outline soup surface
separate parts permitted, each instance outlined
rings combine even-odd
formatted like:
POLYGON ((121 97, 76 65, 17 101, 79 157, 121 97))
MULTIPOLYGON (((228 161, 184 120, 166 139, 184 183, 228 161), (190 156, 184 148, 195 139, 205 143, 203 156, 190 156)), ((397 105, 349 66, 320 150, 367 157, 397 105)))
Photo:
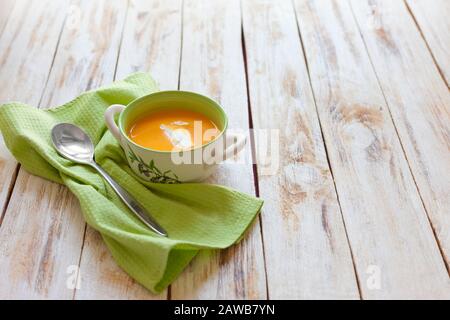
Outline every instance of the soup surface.
POLYGON ((166 110, 156 111, 138 119, 131 125, 128 131, 128 136, 137 144, 144 147, 160 151, 185 150, 201 146, 215 139, 221 133, 215 123, 203 114, 188 110, 182 109, 168 109, 166 110))

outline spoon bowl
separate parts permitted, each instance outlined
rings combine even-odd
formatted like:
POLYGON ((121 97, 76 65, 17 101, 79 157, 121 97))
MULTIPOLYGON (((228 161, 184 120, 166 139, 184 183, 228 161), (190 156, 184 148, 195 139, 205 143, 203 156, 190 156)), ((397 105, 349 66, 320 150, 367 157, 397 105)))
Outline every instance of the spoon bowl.
POLYGON ((81 129, 73 124, 65 123, 61 123, 53 127, 51 137, 56 150, 61 155, 66 158, 75 162, 84 163, 88 164, 93 161, 94 151, 94 146, 89 136, 81 129))

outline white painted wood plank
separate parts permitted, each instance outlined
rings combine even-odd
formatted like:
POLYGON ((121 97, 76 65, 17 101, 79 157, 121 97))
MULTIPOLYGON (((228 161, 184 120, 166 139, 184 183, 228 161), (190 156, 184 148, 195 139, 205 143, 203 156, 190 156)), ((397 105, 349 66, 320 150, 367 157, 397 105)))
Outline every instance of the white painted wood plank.
POLYGON ((141 300, 154 299, 165 299, 167 295, 167 291, 157 296, 153 295, 146 289, 135 281, 117 265, 102 238, 99 232, 88 226, 87 226, 80 266, 80 288, 76 290, 75 299, 79 300, 98 299, 137 299, 141 300))
MULTIPOLYGON (((85 224, 76 198, 63 186, 43 180, 20 169, 18 178, 0 230, 0 267, 2 271, 0 275, 0 296, 8 298, 36 298, 73 299, 74 289, 67 286, 66 282, 71 274, 66 273, 68 267, 78 265, 82 246, 85 224)), ((112 80, 119 46, 119 42, 126 11, 127 1, 85 1, 73 1, 72 14, 78 15, 67 19, 47 87, 43 96, 42 105, 47 106, 60 104, 69 100, 86 89, 112 80), (76 25, 69 22, 72 18, 79 21, 76 25)))
POLYGON ((1 4, 0 5, 0 35, 1 35, 10 17, 12 16, 13 10, 14 5, 16 1, 12 0, 2 0, 1 4))
POLYGON ((438 65, 438 66, 444 77, 448 87, 450 84, 450 18, 450 1, 446 0, 435 0, 431 1, 421 0, 407 0, 406 2, 410 9, 438 65))
POLYGON ((49 108, 53 106, 62 104, 73 99, 81 93, 88 90, 96 88, 112 81, 116 64, 127 6, 127 0, 95 1, 77 0, 71 2, 70 10, 61 37, 61 41, 55 59, 51 76, 41 103, 41 108, 49 108))
MULTIPOLYGON (((43 1, 30 3, 24 0, 15 1, 15 5, 8 21, 0 35, 0 104, 10 101, 17 100, 34 105, 38 105, 42 93, 48 76, 53 56, 56 49, 59 34, 61 30, 65 15, 64 7, 68 1, 61 1, 57 3, 50 1, 43 1), (26 19, 27 23, 22 23, 22 19, 26 19)), ((17 163, 4 145, 3 138, 0 136, 0 222, 16 176, 17 163)), ((7 5, 1 14, 9 14, 7 5)), ((7 1, 6 5, 11 2, 7 1)))
POLYGON ((448 266, 450 257, 450 180, 448 176, 450 169, 450 110, 450 96, 448 88, 439 74, 430 54, 404 3, 399 1, 351 1, 352 8, 378 77, 407 158, 420 193, 448 266))
MULTIPOLYGON (((178 83, 181 40, 181 0, 165 1, 161 0, 143 1, 132 0, 129 4, 125 28, 118 61, 116 78, 120 79, 125 77, 130 73, 138 71, 151 72, 152 76, 159 82, 161 89, 177 89, 178 83)), ((75 299, 167 299, 167 290, 158 295, 154 295, 131 279, 128 275, 117 266, 98 233, 88 226, 80 264, 83 282, 88 287, 76 291, 75 299)))
POLYGON ((11 15, 15 18, 10 20, 1 36, 0 43, 0 84, 1 96, 0 103, 17 100, 32 104, 37 105, 48 76, 48 71, 51 65, 63 21, 66 13, 64 9, 68 2, 55 3, 51 0, 30 2, 25 0, 18 0, 11 15), (24 19, 28 23, 23 23, 24 19))
MULTIPOLYGON (((247 130, 249 125, 244 62, 241 39, 241 18, 239 1, 203 1, 184 1, 182 61, 180 79, 180 90, 194 91, 211 97, 221 104, 229 117, 229 129, 247 130)), ((255 223, 239 244, 226 250, 213 252, 207 251, 200 252, 190 265, 171 286, 171 299, 266 299, 266 287, 263 252, 259 221, 257 218, 255 223)), ((221 164, 218 172, 207 182, 222 184, 250 194, 255 194, 252 167, 251 163, 233 164, 221 164)), ((246 154, 241 154, 242 159, 246 154)))
POLYGON ((182 0, 131 0, 120 54, 117 69, 117 74, 116 78, 122 78, 131 73, 139 71, 146 72, 150 72, 152 76, 158 83, 161 90, 176 90, 178 86, 179 69, 181 49, 181 16, 182 0))
POLYGON ((80 211, 78 201, 61 185, 49 182, 31 175, 24 171, 20 170, 0 231, 0 267, 2 271, 0 275, 0 299, 42 299, 46 298, 61 299, 70 299, 74 292, 65 285, 70 275, 70 267, 78 265, 80 249, 83 238, 83 229, 78 227, 84 224, 80 211))
POLYGON ((306 54, 313 89, 329 157, 358 274, 363 298, 368 299, 443 298, 448 294, 448 276, 410 171, 377 80, 350 8, 348 2, 329 0, 295 0, 299 26, 306 54), (379 270, 379 289, 374 281, 374 270, 379 270))
MULTIPOLYGON (((243 0, 244 34, 248 65, 249 84, 253 123, 256 129, 279 129, 279 170, 273 175, 259 175, 260 196, 266 200, 262 217, 269 295, 271 299, 352 298, 359 298, 357 284, 349 248, 331 174, 328 165, 307 72, 303 57, 293 8, 289 1, 271 1, 243 0)), ((274 154, 272 158, 275 162, 278 154, 274 154)), ((260 173, 261 166, 257 166, 260 173)))

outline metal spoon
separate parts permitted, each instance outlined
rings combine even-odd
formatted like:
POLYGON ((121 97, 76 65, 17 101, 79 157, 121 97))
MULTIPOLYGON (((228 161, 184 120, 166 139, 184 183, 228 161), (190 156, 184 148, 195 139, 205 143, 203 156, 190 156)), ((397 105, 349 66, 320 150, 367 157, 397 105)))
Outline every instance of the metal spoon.
POLYGON ((53 127, 51 134, 52 140, 55 148, 60 155, 74 162, 82 164, 88 165, 97 170, 110 185, 122 200, 129 208, 142 222, 159 235, 164 236, 168 236, 167 232, 141 207, 141 205, 118 184, 94 161, 94 146, 88 135, 81 129, 73 124, 65 123, 61 123, 53 127))

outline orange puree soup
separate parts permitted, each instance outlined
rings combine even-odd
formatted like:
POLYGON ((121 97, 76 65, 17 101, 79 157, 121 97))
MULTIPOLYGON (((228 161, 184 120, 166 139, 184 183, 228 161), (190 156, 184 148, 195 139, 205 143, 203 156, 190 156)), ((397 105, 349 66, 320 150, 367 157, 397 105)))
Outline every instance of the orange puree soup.
POLYGON ((152 149, 162 151, 171 151, 175 149, 180 149, 185 150, 201 146, 211 141, 221 133, 215 123, 203 114, 188 110, 182 109, 168 109, 166 110, 156 111, 138 119, 129 127, 128 135, 132 141, 141 146, 152 149))

